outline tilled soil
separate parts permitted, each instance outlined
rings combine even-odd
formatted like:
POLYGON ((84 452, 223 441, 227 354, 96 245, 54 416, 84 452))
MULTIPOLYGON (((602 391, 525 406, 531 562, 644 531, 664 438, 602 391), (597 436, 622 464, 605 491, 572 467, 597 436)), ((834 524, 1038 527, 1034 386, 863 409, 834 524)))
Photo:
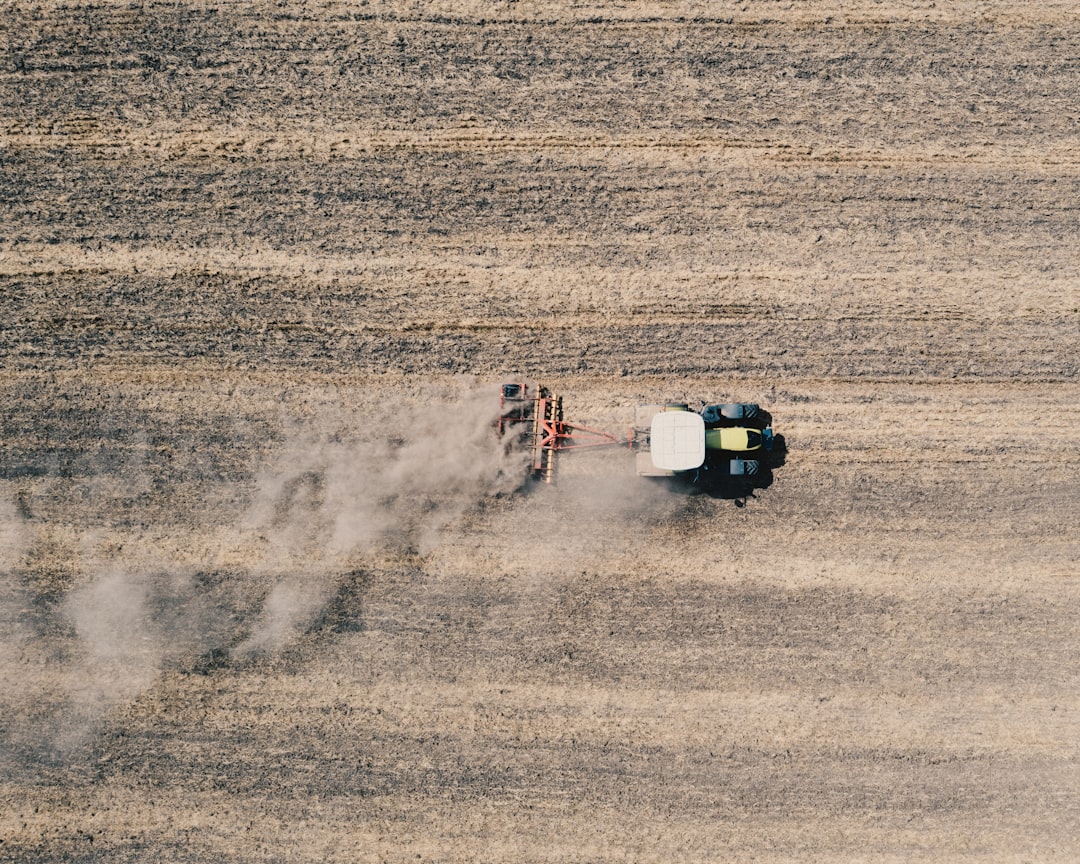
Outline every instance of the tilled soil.
POLYGON ((1017 3, 469 4, 46 4, 5 6, 0 69, 0 647, 0 861, 714 861, 1074 861, 1080 852, 1078 651, 1080 482, 1079 29, 1066 5, 1017 3), (492 436, 500 380, 541 380, 563 395, 570 419, 622 435, 638 402, 751 400, 768 409, 787 452, 748 499, 680 494, 636 477, 625 447, 563 454, 556 485, 522 486, 522 461, 492 436))

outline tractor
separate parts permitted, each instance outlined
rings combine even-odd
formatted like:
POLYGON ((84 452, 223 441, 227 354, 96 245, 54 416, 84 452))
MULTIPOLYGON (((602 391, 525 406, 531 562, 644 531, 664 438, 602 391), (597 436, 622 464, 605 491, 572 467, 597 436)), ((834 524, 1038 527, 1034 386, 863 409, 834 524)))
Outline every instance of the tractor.
POLYGON ((710 491, 750 489, 768 484, 769 468, 778 461, 769 414, 753 403, 688 404, 679 402, 637 405, 634 424, 625 438, 564 420, 561 397, 538 385, 511 382, 502 386, 499 434, 530 448, 530 476, 548 484, 554 479, 557 453, 568 450, 600 446, 622 445, 633 451, 636 473, 641 477, 670 478, 679 485, 710 491))
POLYGON ((696 484, 704 479, 750 477, 759 473, 773 448, 774 436, 767 417, 755 403, 703 404, 695 411, 687 403, 670 403, 663 405, 640 405, 635 416, 636 467, 638 475, 678 477, 696 484))

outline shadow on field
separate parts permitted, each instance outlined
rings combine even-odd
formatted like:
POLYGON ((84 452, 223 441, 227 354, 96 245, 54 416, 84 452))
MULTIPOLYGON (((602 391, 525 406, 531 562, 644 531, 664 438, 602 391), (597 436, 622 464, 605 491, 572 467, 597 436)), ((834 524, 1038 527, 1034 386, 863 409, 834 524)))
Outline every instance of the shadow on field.
POLYGON ((738 507, 745 506, 746 499, 755 497, 755 492, 770 487, 774 480, 774 471, 785 464, 787 457, 787 445, 783 435, 774 436, 772 449, 760 459, 760 466, 757 473, 747 476, 732 476, 728 471, 716 469, 700 473, 692 480, 682 484, 690 494, 703 494, 716 499, 732 500, 738 507))

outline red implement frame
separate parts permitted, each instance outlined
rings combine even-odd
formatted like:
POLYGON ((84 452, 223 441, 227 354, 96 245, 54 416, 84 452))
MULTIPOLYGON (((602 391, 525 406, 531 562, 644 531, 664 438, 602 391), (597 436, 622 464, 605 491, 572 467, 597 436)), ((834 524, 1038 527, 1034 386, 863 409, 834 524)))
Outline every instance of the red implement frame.
POLYGON ((531 393, 527 384, 503 386, 502 409, 499 425, 500 434, 507 428, 507 424, 531 423, 531 474, 547 483, 552 482, 555 470, 555 454, 559 451, 625 443, 615 435, 563 420, 562 397, 549 393, 545 387, 535 387, 531 393))

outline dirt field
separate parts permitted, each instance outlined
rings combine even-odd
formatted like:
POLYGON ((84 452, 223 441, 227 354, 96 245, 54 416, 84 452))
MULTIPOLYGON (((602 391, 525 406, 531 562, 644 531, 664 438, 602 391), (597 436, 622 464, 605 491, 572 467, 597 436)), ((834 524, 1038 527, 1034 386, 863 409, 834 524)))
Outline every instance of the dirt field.
POLYGON ((1080 850, 1080 29, 1071 3, 792 2, 154 4, 18 2, 0 8, 0 854, 2 862, 1077 861, 1080 850), (572 419, 621 432, 638 402, 675 398, 760 401, 787 442, 787 460, 742 508, 720 498, 679 496, 635 477, 624 449, 567 455, 556 486, 520 490, 521 463, 489 436, 498 382, 522 375, 557 388, 572 419))

